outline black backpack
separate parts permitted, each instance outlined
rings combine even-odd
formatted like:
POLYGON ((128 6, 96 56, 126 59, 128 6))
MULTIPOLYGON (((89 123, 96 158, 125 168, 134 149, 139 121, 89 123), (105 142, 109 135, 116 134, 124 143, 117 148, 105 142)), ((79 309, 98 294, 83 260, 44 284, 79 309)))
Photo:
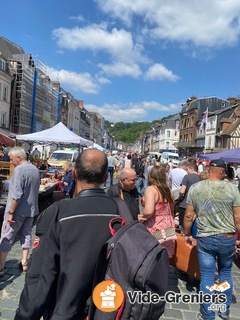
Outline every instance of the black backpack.
POLYGON ((115 312, 105 312, 101 311, 94 306, 93 302, 90 304, 88 320, 111 320, 115 319, 122 320, 158 320, 164 311, 165 305, 165 301, 159 301, 156 303, 139 303, 136 301, 131 304, 127 292, 138 292, 150 294, 154 293, 160 297, 164 297, 168 287, 169 260, 167 250, 159 244, 155 237, 151 234, 143 224, 137 221, 133 221, 130 211, 124 201, 118 198, 114 198, 118 205, 119 212, 121 217, 112 219, 110 223, 110 229, 119 227, 115 234, 103 246, 98 259, 93 286, 93 290, 97 284, 105 280, 111 280, 120 285, 124 292, 125 300, 122 305, 115 312), (122 226, 125 219, 127 224, 122 226))

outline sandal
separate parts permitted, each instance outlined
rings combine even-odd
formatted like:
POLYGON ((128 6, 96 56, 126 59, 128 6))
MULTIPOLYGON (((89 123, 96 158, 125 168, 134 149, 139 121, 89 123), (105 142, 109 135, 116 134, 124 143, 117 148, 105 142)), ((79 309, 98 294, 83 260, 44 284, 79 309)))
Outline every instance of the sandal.
POLYGON ((22 269, 23 272, 26 272, 28 268, 28 263, 23 264, 22 262, 23 261, 19 262, 19 268, 22 269))

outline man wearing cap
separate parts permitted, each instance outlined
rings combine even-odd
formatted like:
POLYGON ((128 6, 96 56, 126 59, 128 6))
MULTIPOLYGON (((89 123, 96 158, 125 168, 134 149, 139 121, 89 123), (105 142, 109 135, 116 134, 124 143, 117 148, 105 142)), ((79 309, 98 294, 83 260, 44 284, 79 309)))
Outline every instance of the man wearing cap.
POLYGON ((206 295, 217 296, 221 295, 225 301, 219 301, 203 302, 200 309, 199 319, 204 319, 211 320, 215 319, 215 313, 211 307, 218 303, 224 305, 218 312, 220 318, 225 319, 229 319, 230 307, 232 300, 233 283, 231 274, 232 264, 235 249, 236 239, 236 231, 240 232, 240 195, 238 189, 232 184, 223 180, 226 174, 226 163, 222 160, 214 160, 210 162, 209 171, 209 178, 193 185, 189 190, 187 198, 187 203, 184 221, 184 230, 186 244, 191 245, 191 227, 196 213, 197 219, 197 249, 200 272, 200 290, 206 295), (215 268, 216 262, 218 271, 218 284, 225 283, 224 291, 215 290, 216 284, 214 287, 215 275, 215 268))

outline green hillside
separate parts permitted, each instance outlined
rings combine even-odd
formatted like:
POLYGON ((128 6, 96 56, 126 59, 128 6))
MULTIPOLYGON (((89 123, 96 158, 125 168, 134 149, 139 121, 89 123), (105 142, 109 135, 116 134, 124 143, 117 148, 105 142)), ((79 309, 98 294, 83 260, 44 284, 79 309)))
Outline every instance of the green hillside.
POLYGON ((151 122, 134 122, 130 123, 118 122, 114 124, 106 120, 105 124, 110 133, 115 137, 115 140, 123 142, 129 144, 133 143, 140 137, 150 130, 157 124, 174 116, 175 115, 170 115, 168 116, 163 118, 159 120, 155 120, 151 122))

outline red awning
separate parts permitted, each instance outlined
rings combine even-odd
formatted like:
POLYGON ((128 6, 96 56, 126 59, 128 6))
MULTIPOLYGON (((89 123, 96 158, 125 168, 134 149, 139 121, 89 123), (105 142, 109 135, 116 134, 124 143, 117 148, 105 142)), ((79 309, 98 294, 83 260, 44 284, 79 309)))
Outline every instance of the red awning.
POLYGON ((7 136, 0 132, 0 145, 2 145, 6 147, 12 147, 10 148, 14 147, 15 143, 15 141, 7 136))

